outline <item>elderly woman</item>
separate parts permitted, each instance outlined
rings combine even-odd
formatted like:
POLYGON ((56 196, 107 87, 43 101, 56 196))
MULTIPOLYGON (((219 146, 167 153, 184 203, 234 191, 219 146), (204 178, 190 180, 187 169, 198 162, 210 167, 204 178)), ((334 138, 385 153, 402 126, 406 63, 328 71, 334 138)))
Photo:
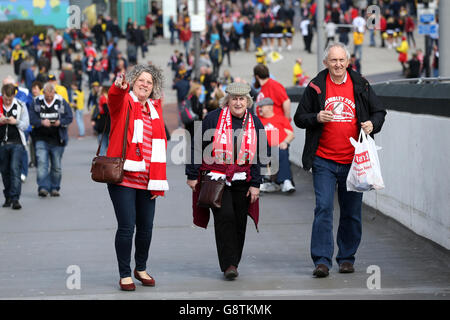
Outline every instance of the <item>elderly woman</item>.
POLYGON ((136 65, 124 79, 124 74, 120 74, 108 94, 108 102, 111 120, 110 140, 107 152, 107 157, 121 157, 122 153, 124 134, 126 134, 126 153, 124 165, 124 177, 122 182, 117 184, 108 184, 108 189, 114 208, 118 224, 115 240, 115 245, 119 268, 120 278, 119 284, 121 289, 127 291, 136 290, 131 275, 130 265, 133 235, 136 226, 135 247, 135 263, 134 276, 145 286, 155 286, 155 281, 146 271, 146 266, 152 234, 156 197, 164 195, 164 191, 168 190, 168 183, 166 179, 166 152, 167 142, 165 131, 161 101, 162 79, 161 70, 154 66, 142 65, 136 65), (127 119, 128 119, 128 131, 124 133, 127 119))
MULTIPOLYGON (((227 180, 221 201, 221 208, 213 210, 216 242, 220 268, 226 279, 232 280, 238 276, 237 270, 243 250, 248 213, 253 219, 256 226, 258 221, 259 187, 262 180, 260 169, 261 165, 260 150, 266 150, 267 142, 263 125, 260 121, 249 109, 254 104, 249 94, 250 86, 244 83, 232 83, 227 86, 226 93, 220 108, 208 113, 202 124, 202 137, 211 137, 210 141, 203 141, 202 145, 192 144, 192 159, 198 158, 195 154, 205 154, 200 165, 192 161, 186 167, 187 183, 193 191, 194 224, 206 228, 209 220, 209 208, 202 208, 197 205, 197 200, 199 192, 202 187, 199 182, 199 177, 206 174, 227 180), (212 149, 207 154, 203 152, 208 145, 212 145, 212 149), (209 128, 213 130, 214 134, 205 133, 209 128)), ((199 130, 196 134, 200 134, 199 130)))

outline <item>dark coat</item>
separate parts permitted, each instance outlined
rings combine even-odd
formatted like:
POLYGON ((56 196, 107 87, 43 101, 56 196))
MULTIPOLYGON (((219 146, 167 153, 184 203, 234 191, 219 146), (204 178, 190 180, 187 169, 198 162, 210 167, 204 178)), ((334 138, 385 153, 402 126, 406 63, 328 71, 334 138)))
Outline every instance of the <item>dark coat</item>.
MULTIPOLYGON (((320 111, 324 109, 326 97, 326 78, 329 70, 325 69, 318 74, 309 84, 306 88, 300 101, 295 114, 294 119, 296 126, 306 130, 305 143, 302 158, 303 168, 307 170, 311 169, 314 156, 318 147, 323 128, 323 124, 318 122, 317 115, 320 111)), ((361 128, 360 123, 370 120, 373 125, 373 129, 372 136, 380 131, 384 122, 386 113, 385 109, 381 101, 376 95, 367 80, 351 69, 347 69, 354 86, 354 94, 358 132, 361 128)))

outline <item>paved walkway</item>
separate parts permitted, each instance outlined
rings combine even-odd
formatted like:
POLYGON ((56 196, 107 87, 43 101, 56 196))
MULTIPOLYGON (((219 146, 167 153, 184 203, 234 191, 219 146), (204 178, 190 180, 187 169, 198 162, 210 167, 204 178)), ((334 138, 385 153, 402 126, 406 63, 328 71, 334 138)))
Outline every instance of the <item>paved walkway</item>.
MULTIPOLYGON (((61 198, 38 198, 34 168, 23 186, 22 211, 0 208, 0 299, 22 298, 41 299, 309 299, 323 298, 328 299, 450 299, 450 256, 448 252, 415 235, 397 224, 365 207, 363 211, 364 220, 362 241, 357 257, 355 274, 339 274, 335 265, 327 279, 315 279, 312 275, 313 265, 309 255, 309 244, 314 204, 311 175, 294 167, 294 174, 297 192, 289 196, 282 194, 265 194, 261 200, 261 219, 258 233, 249 218, 247 236, 242 262, 239 267, 240 275, 236 281, 224 281, 218 266, 212 222, 206 230, 193 226, 190 205, 191 194, 185 182, 184 167, 171 161, 168 165, 168 178, 171 188, 166 197, 158 199, 148 269, 158 282, 155 288, 138 287, 135 293, 123 293, 118 290, 118 274, 114 248, 114 240, 116 224, 114 213, 105 185, 90 181, 89 167, 96 148, 96 141, 93 137, 82 140, 72 140, 64 153, 61 198), (68 290, 67 284, 70 274, 66 273, 68 266, 79 266, 81 273, 81 290, 68 290), (375 285, 369 278, 371 266, 379 266, 381 289, 368 289, 367 283, 375 285)), ((174 159, 172 152, 178 144, 171 141, 168 152, 169 158, 174 159)))

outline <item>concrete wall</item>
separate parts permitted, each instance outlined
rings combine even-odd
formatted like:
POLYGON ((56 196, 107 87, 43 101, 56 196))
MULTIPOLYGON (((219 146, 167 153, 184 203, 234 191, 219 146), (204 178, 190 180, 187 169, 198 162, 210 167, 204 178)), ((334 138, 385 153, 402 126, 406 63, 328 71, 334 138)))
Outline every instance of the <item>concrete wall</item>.
MULTIPOLYGON (((363 202, 399 222, 419 235, 429 239, 450 250, 450 118, 413 114, 388 110, 385 123, 381 132, 375 136, 376 144, 384 148, 378 152, 381 165, 381 169, 385 185, 385 190, 365 192, 363 202)), ((294 127, 296 138, 291 145, 290 152, 292 162, 301 166, 301 157, 303 149, 305 136, 305 130, 294 127)), ((292 117, 296 110, 296 102, 292 111, 292 117)))

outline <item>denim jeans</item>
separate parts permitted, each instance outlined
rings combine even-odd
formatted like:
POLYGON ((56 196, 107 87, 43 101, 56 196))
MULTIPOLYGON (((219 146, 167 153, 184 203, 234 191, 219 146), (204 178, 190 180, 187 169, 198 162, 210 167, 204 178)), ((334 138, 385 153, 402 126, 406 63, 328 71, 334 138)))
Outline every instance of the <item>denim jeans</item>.
POLYGON ((130 263, 134 230, 136 225, 135 248, 135 254, 136 270, 141 271, 146 270, 146 264, 148 257, 152 234, 153 224, 155 209, 155 199, 151 200, 151 193, 147 190, 136 189, 113 184, 108 184, 108 189, 113 205, 118 225, 115 238, 115 246, 120 276, 122 278, 131 277, 131 272, 130 263))
POLYGON ((106 132, 105 134, 105 138, 104 136, 103 141, 102 140, 103 133, 99 133, 97 137, 98 143, 102 142, 100 149, 99 155, 101 156, 105 156, 106 154, 109 142, 109 133, 106 132))
POLYGON ((62 177, 62 173, 61 162, 64 151, 64 146, 58 146, 50 144, 42 140, 38 140, 35 145, 36 147, 37 169, 37 177, 38 191, 44 189, 48 191, 52 191, 54 190, 59 191, 62 177))
POLYGON ((78 126, 79 136, 82 137, 85 135, 85 129, 83 115, 83 110, 76 109, 75 113, 77 126, 78 126))
POLYGON ((0 147, 0 170, 2 177, 4 187, 4 191, 3 191, 5 198, 8 198, 12 200, 19 200, 21 192, 21 169, 22 157, 25 150, 24 146, 21 144, 7 144, 0 147))
POLYGON ((278 148, 279 152, 279 170, 277 176, 276 182, 279 184, 283 183, 286 180, 291 180, 292 182, 292 174, 290 166, 289 155, 289 148, 283 150, 278 148))
POLYGON ((337 243, 339 251, 336 257, 337 263, 349 262, 354 263, 357 249, 360 243, 362 231, 361 217, 362 201, 363 193, 353 192, 348 192, 346 188, 346 180, 351 164, 340 164, 334 161, 315 156, 312 167, 314 188, 316 199, 316 207, 314 213, 314 220, 312 228, 311 249, 311 256, 315 265, 324 264, 331 269, 334 249, 333 230, 333 217, 334 195, 337 187, 338 199, 340 210, 340 214, 339 225, 337 233, 337 243))
POLYGON ((359 59, 360 63, 362 60, 362 45, 355 45, 354 48, 354 53, 357 59, 359 59))

